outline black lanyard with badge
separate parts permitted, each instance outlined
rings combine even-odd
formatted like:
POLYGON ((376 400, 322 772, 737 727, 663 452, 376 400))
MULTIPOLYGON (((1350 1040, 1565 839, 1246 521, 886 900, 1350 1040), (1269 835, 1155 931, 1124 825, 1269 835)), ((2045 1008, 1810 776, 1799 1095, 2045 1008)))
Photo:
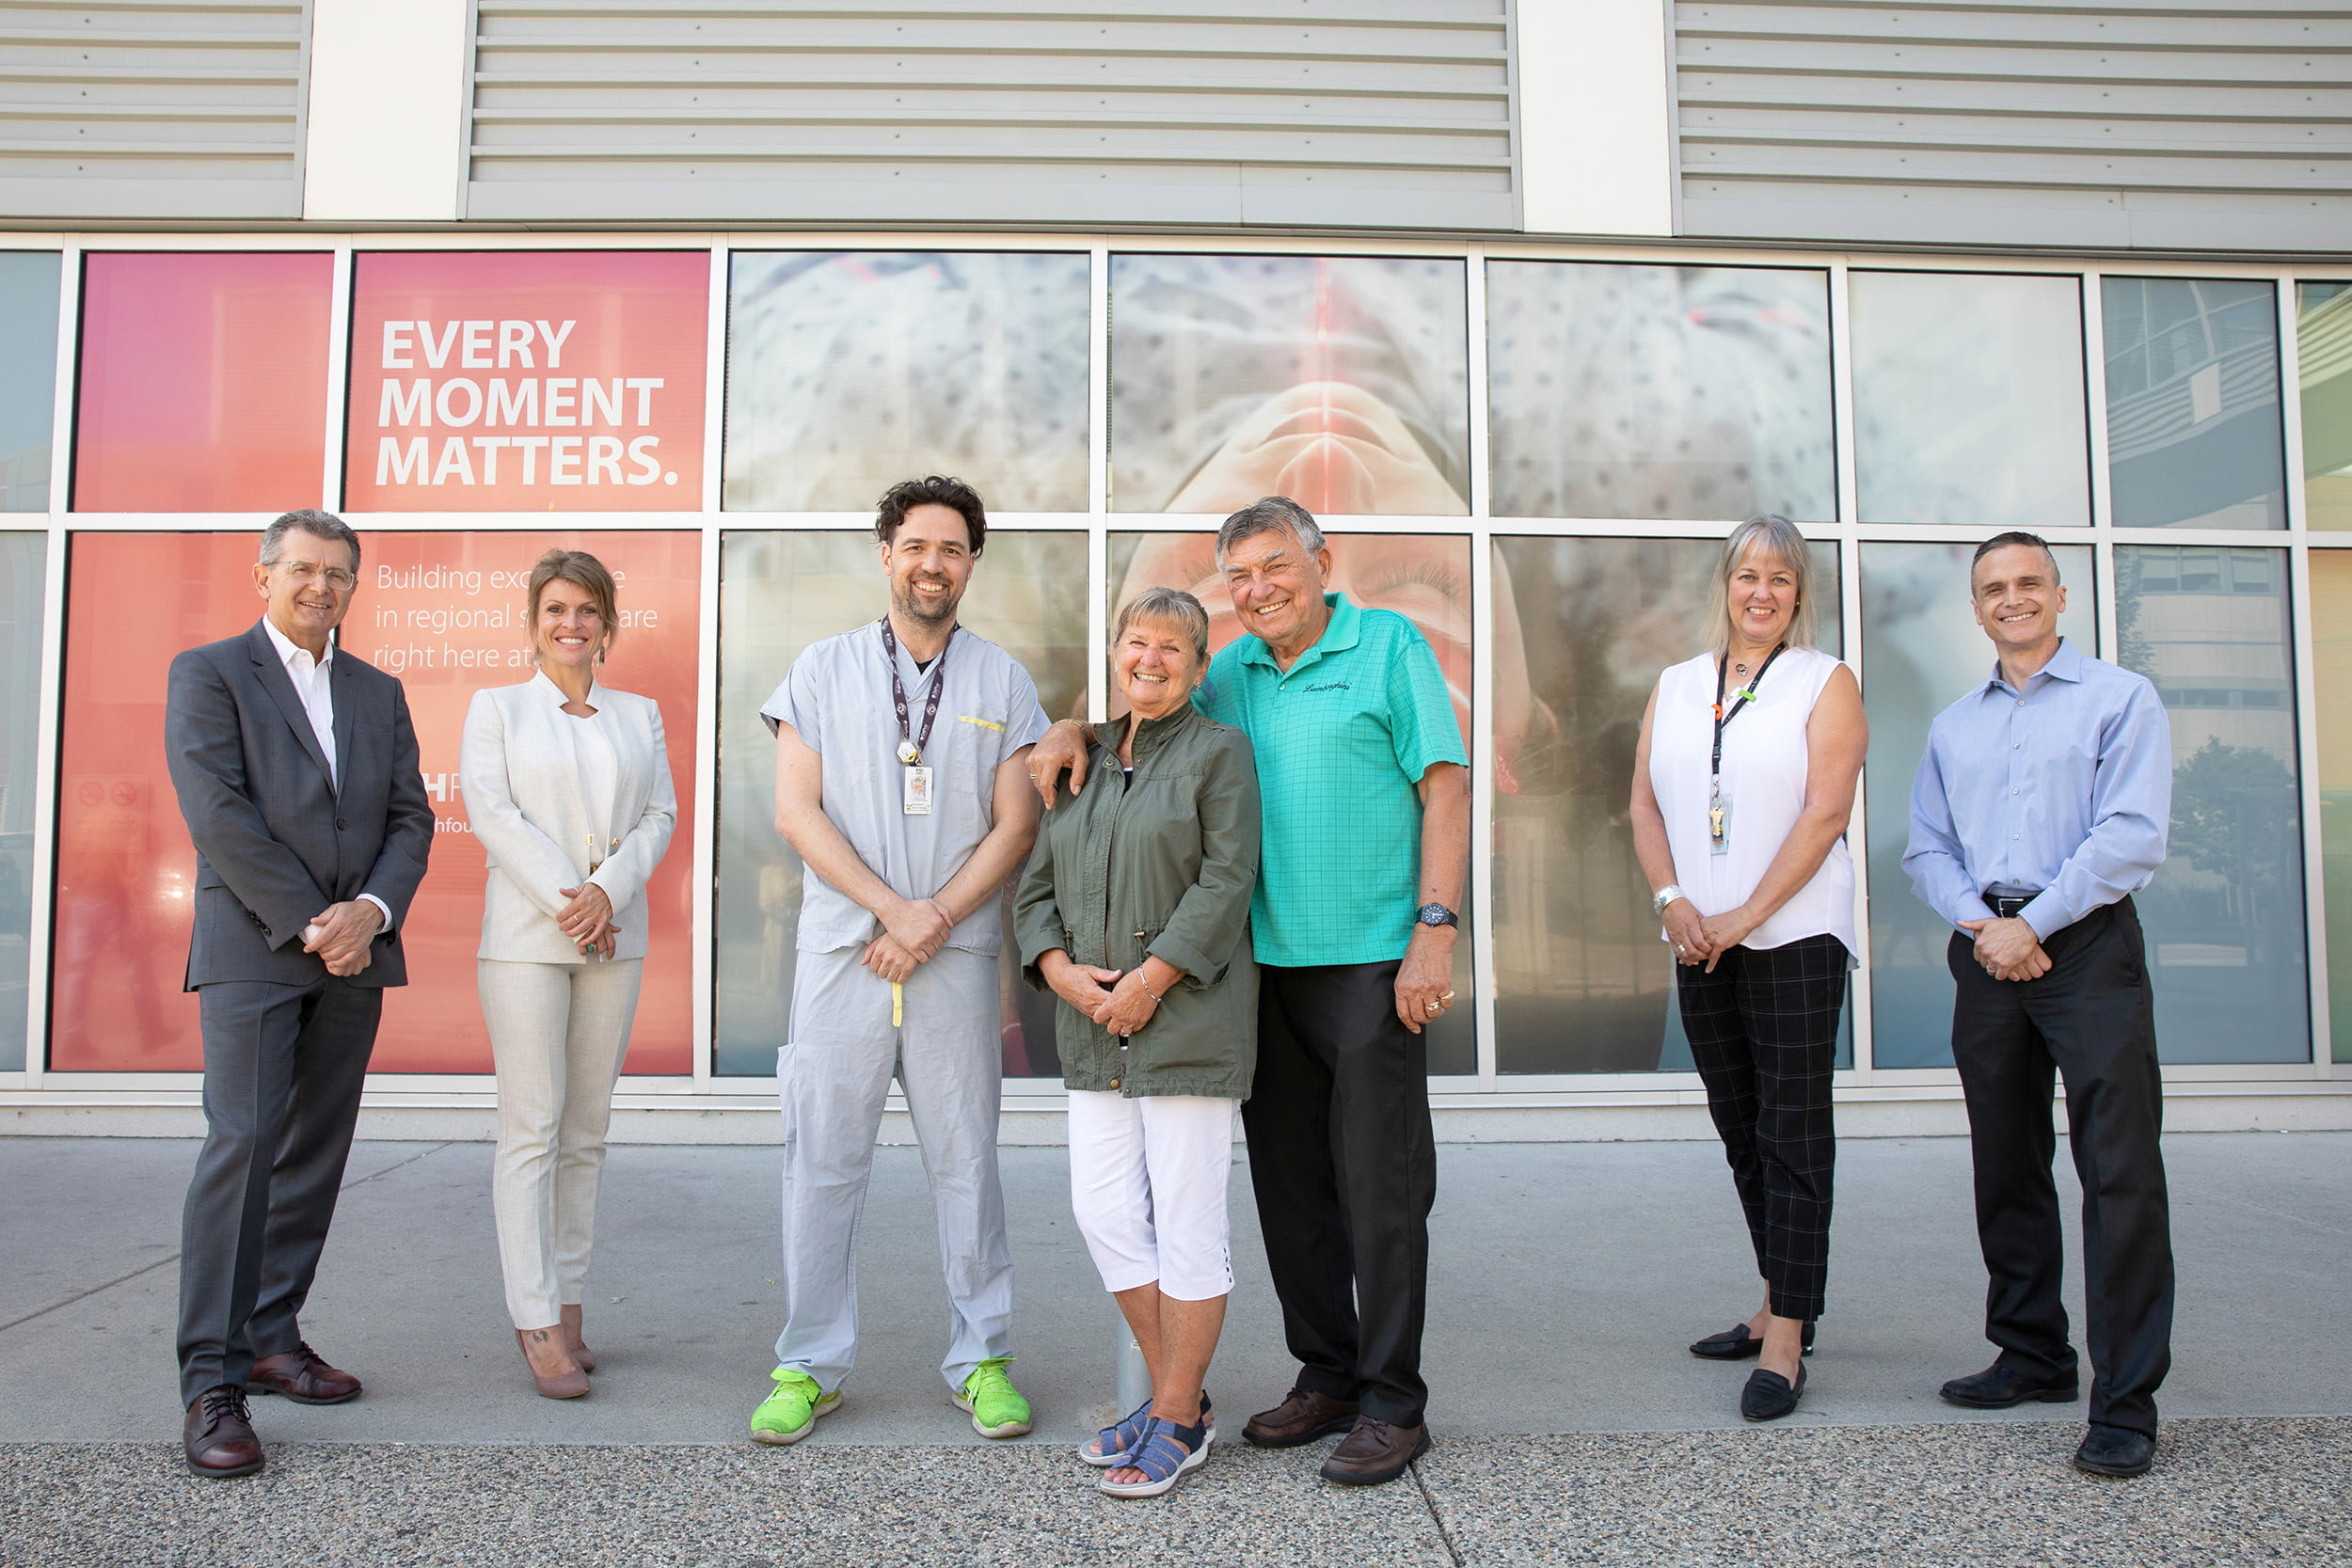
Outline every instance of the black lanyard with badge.
POLYGON ((1753 677, 1733 694, 1737 699, 1727 712, 1724 706, 1725 685, 1729 667, 1728 654, 1719 658, 1717 689, 1712 710, 1714 726, 1710 773, 1708 816, 1710 854, 1728 854, 1728 803, 1723 798, 1721 781, 1724 733, 1731 720, 1754 699, 1763 677, 1786 644, 1776 644, 1753 677))
POLYGON ((887 615, 880 623, 890 675, 895 711, 901 737, 896 754, 904 767, 902 807, 904 815, 930 815, 933 768, 924 761, 944 690, 946 646, 932 663, 920 733, 910 734, 910 705, 898 667, 898 644, 887 615))

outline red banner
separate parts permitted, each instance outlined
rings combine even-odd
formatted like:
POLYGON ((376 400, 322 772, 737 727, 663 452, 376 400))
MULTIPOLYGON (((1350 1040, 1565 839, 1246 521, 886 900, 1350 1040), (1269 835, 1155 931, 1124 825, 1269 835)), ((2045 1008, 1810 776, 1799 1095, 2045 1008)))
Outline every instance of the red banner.
POLYGON ((517 511, 595 512, 697 510, 701 503, 710 261, 707 252, 504 253, 366 253, 356 260, 344 497, 351 510, 445 512, 517 511))
MULTIPOLYGON (((373 1066, 379 1072, 489 1072, 492 1061, 474 986, 485 871, 456 783, 462 723, 474 689, 531 679, 523 592, 532 563, 549 546, 588 549, 616 573, 623 626, 604 677, 660 703, 680 814, 671 848, 645 893, 651 946, 626 1071, 678 1075, 691 1070, 691 880, 700 558, 697 532, 406 532, 365 534, 361 583, 342 632, 345 647, 404 680, 437 827, 429 871, 403 927, 410 985, 389 991, 373 1066)), ((258 536, 240 534, 76 534, 70 565, 50 1067, 56 1070, 197 1070, 202 1063, 197 1003, 183 992, 196 863, 165 765, 163 724, 168 661, 182 648, 236 634, 257 621, 262 606, 249 580, 258 536), (139 584, 138 611, 123 614, 123 584, 139 584)))

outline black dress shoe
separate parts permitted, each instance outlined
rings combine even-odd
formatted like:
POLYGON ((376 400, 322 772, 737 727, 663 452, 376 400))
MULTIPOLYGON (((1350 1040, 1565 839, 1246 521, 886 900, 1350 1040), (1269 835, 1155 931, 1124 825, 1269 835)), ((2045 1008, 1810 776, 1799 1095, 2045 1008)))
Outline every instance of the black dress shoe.
MULTIPOLYGON (((1746 1323, 1742 1323, 1730 1329, 1705 1337, 1688 1345, 1689 1354, 1702 1358, 1731 1361, 1751 1358, 1760 1354, 1763 1339, 1751 1334, 1746 1323)), ((1803 1325, 1802 1336, 1803 1354, 1809 1355, 1814 1349, 1816 1323, 1807 1320, 1803 1325)))
POLYGON ((1806 1383, 1806 1370, 1801 1363, 1793 1386, 1779 1373, 1761 1368, 1752 1372, 1741 1393, 1740 1406, 1742 1418, 1754 1423, 1782 1418, 1796 1409, 1806 1383))
POLYGON ((2131 1477, 2146 1473, 2152 1465, 2154 1437, 2136 1431, 2094 1422, 2073 1458, 2076 1467, 2087 1472, 2116 1477, 2131 1477))
POLYGON ((249 1475, 263 1468, 263 1449, 252 1428, 245 1391, 237 1386, 223 1384, 206 1391, 187 1407, 183 1420, 183 1450, 188 1467, 199 1476, 220 1479, 249 1475))
POLYGON ((1950 1380, 1943 1385, 1939 1394, 1947 1402, 1963 1407, 1981 1409, 2005 1409, 2032 1400, 2043 1402, 2072 1402, 2080 1397, 2078 1376, 2071 1373, 2050 1380, 2028 1378, 1997 1361, 1978 1374, 1950 1380))

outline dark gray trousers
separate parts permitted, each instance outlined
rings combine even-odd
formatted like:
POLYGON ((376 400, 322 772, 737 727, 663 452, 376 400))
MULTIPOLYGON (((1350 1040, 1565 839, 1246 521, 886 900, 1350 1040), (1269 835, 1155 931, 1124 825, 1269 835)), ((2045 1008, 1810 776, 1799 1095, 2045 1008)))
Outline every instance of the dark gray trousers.
POLYGON ((199 989, 204 1047, 203 1102, 209 1129, 187 1194, 183 1214, 178 1349, 183 1406, 217 1384, 244 1385, 257 1357, 293 1351, 301 1340, 297 1319, 313 1279, 339 1195, 382 1005, 383 990, 327 976, 307 987, 248 981, 215 983, 199 989))

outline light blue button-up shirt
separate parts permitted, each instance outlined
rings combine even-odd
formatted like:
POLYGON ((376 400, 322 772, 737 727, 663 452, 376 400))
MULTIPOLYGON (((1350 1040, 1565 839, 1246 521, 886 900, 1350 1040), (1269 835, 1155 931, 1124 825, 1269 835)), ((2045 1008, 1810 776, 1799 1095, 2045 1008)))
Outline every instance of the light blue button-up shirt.
POLYGON ((2049 662, 2018 690, 2003 679, 1996 660, 1992 678, 1937 715, 1912 788, 1909 844, 1902 863, 1917 896, 1952 924, 1992 916, 1982 893, 1994 886, 2042 891, 2020 913, 2042 939, 2147 886, 2166 856, 2173 762, 2168 715, 2149 680, 2082 653, 2064 640, 2049 662))

